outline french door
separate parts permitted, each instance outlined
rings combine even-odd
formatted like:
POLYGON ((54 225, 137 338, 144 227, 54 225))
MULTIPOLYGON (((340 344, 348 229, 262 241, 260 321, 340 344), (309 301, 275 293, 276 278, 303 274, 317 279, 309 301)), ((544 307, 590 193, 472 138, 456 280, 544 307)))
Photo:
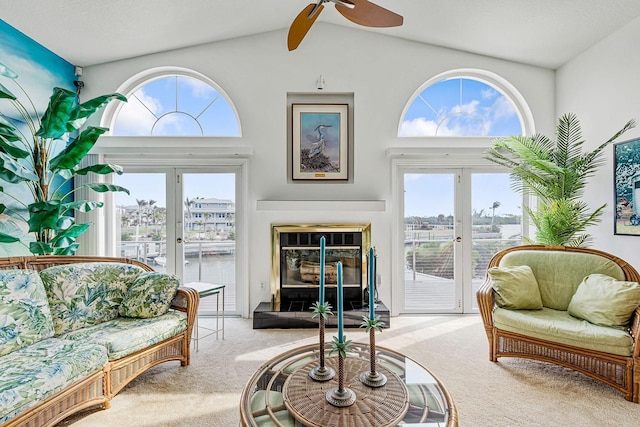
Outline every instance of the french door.
POLYGON ((402 284, 394 294, 400 298, 400 313, 469 313, 478 311, 475 294, 483 280, 487 264, 494 253, 504 248, 520 244, 522 233, 521 213, 522 197, 511 190, 508 174, 473 168, 449 169, 415 169, 403 170, 404 218, 403 248, 401 264, 404 271, 402 284))
MULTIPOLYGON (((223 168, 126 168, 123 175, 114 177, 114 183, 130 190, 130 196, 120 192, 115 195, 116 217, 116 255, 138 259, 153 266, 155 270, 178 275, 183 283, 200 281, 225 285, 225 312, 229 314, 239 313, 240 308, 237 304, 236 269, 236 171, 223 168)), ((215 299, 209 298, 201 302, 201 313, 207 314, 215 309, 215 299)))

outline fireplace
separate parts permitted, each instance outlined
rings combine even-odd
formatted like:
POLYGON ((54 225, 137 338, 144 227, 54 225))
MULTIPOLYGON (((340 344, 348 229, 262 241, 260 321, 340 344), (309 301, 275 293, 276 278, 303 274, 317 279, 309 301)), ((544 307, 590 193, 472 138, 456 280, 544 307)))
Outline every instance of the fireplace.
POLYGON ((295 224, 293 225, 272 225, 272 269, 271 290, 273 307, 277 311, 308 311, 313 303, 318 302, 320 262, 320 238, 324 235, 326 240, 325 255, 325 291, 326 299, 335 309, 336 305, 336 264, 339 260, 343 266, 344 310, 358 309, 362 308, 363 290, 367 283, 366 268, 366 259, 363 255, 370 245, 370 224, 327 224, 321 225, 295 224))
MULTIPOLYGON (((341 261, 343 265, 344 328, 359 328, 363 319, 368 313, 368 300, 363 303, 367 282, 367 251, 371 244, 370 224, 276 224, 271 226, 272 245, 271 250, 271 298, 269 302, 260 302, 253 312, 253 329, 280 328, 314 328, 318 326, 318 319, 313 317, 311 305, 318 301, 319 287, 319 278, 320 238, 324 235, 326 240, 325 255, 325 297, 336 313, 336 262, 341 261)), ((376 302, 375 314, 385 323, 384 327, 390 327, 390 310, 381 302, 376 302)), ((329 316, 325 323, 328 328, 337 327, 336 316, 329 316)))

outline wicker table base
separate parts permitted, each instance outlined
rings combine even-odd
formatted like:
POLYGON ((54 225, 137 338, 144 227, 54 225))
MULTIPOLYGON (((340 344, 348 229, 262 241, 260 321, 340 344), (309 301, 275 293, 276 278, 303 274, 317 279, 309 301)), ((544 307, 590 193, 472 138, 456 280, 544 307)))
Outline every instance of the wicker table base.
MULTIPOLYGON (((344 385, 356 393, 356 401, 352 406, 341 408, 335 407, 326 401, 326 392, 337 387, 338 381, 337 374, 334 379, 324 382, 317 382, 310 378, 308 373, 317 364, 316 360, 291 374, 284 384, 283 391, 284 402, 290 414, 304 425, 309 427, 358 426, 373 426, 378 427, 395 426, 404 418, 409 406, 408 391, 403 381, 393 372, 383 367, 376 368, 388 378, 386 386, 371 389, 360 382, 360 373, 369 371, 370 365, 369 360, 352 357, 345 360, 344 368, 345 375, 344 385)), ((338 371, 338 357, 326 358, 326 365, 338 371)))

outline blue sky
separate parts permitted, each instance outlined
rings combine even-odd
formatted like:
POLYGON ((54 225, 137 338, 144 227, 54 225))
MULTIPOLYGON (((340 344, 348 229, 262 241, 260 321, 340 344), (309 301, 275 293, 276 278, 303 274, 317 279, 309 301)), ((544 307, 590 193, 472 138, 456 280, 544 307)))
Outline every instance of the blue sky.
POLYGON ((427 87, 416 97, 408 109, 401 125, 400 136, 498 136, 521 134, 521 125, 513 105, 496 89, 482 82, 471 79, 454 78, 438 82, 427 87))
POLYGON ((123 105, 112 130, 112 134, 134 136, 165 135, 199 136, 203 135, 220 136, 240 136, 240 129, 235 114, 229 103, 220 92, 210 85, 200 80, 184 76, 172 76, 154 80, 137 89, 131 94, 127 94, 128 102, 123 105))
MULTIPOLYGON (((454 174, 435 174, 405 174, 405 216, 437 216, 441 214, 447 216, 453 214, 454 195, 453 190, 454 174)), ((521 214, 521 195, 512 191, 510 187, 509 175, 494 173, 473 174, 471 207, 478 212, 484 210, 485 215, 491 215, 490 207, 497 201, 501 204, 496 210, 496 215, 513 214, 521 214)))
MULTIPOLYGON (((115 183, 128 189, 131 194, 121 193, 114 193, 117 206, 137 205, 136 199, 155 200, 158 207, 166 207, 166 195, 165 174, 161 173, 127 173, 115 177, 115 183)), ((186 197, 193 199, 197 197, 227 199, 235 202, 235 191, 234 174, 228 173, 196 173, 184 175, 184 192, 186 197)))

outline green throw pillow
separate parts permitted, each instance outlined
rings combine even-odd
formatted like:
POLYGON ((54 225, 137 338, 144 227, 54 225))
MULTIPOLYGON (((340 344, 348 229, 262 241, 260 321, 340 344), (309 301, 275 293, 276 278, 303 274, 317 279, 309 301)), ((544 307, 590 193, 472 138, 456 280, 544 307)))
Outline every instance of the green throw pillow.
POLYGON ((569 304, 568 311, 571 315, 597 325, 606 326, 626 326, 629 322, 634 311, 640 304, 640 284, 636 282, 620 281, 612 277, 601 274, 591 274, 584 279, 577 289, 569 304))
POLYGON ((505 267, 493 267, 488 270, 488 274, 492 281, 496 302, 500 307, 508 309, 540 309, 543 307, 540 293, 537 281, 530 267, 526 265, 521 266, 505 267))
POLYGON ((168 274, 156 272, 147 272, 138 276, 127 292, 119 309, 119 315, 124 317, 141 318, 148 318, 160 316, 168 311, 179 286, 179 280, 176 276, 168 274))

